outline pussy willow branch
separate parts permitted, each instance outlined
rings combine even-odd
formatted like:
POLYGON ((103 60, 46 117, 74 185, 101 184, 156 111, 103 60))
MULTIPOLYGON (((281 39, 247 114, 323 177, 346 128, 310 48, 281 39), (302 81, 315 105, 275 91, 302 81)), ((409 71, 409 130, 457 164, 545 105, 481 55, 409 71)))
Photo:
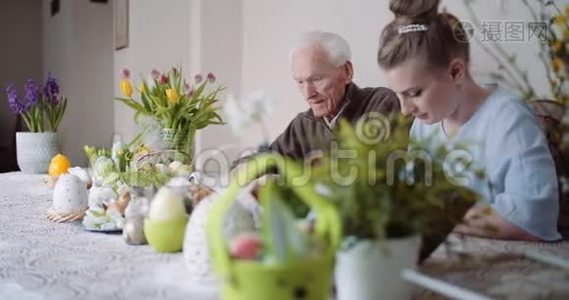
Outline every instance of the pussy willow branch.
MULTIPOLYGON (((564 14, 564 13, 557 4, 553 1, 550 1, 551 5, 554 7, 558 14, 559 15, 563 16, 564 14)), ((569 18, 564 18, 565 22, 564 23, 567 29, 569 29, 569 24, 568 20, 569 18)))
MULTIPOLYGON (((552 73, 554 73, 550 64, 549 63, 551 57, 551 53, 545 43, 539 43, 540 51, 539 55, 542 63, 546 72, 546 75, 552 91, 553 96, 556 96, 555 89, 553 86, 553 82, 552 73)), ((545 18, 545 14, 544 9, 548 5, 541 0, 539 2, 541 5, 540 18, 534 13, 533 9, 529 4, 527 0, 522 0, 524 4, 532 14, 535 22, 543 22, 545 18)), ((549 25, 547 30, 552 37, 555 37, 555 34, 549 25)))
MULTIPOLYGON (((539 43, 540 47, 540 53, 539 53, 542 63, 544 66, 548 80, 550 84, 552 95, 555 98, 559 98, 562 92, 562 88, 565 80, 562 76, 553 70, 551 64, 549 63, 554 55, 551 50, 546 43, 539 43), (553 79, 552 75, 553 73, 558 82, 556 86, 553 86, 553 79)), ((545 12, 546 7, 550 4, 554 7, 559 15, 563 15, 563 13, 554 1, 550 0, 544 3, 543 0, 539 0, 541 10, 540 13, 541 18, 538 18, 532 7, 529 4, 527 0, 521 0, 524 4, 532 14, 536 22, 546 22, 547 18, 545 12)), ((551 38, 550 40, 558 40, 555 31, 548 25, 547 30, 551 38)))
MULTIPOLYGON (((536 95, 532 86, 531 86, 527 77, 527 72, 522 71, 516 63, 504 63, 504 61, 509 62, 511 57, 499 44, 494 44, 494 48, 497 53, 496 53, 483 43, 476 38, 477 43, 481 46, 484 51, 503 67, 503 70, 510 79, 509 83, 522 92, 526 98, 531 98, 536 95)), ((479 29, 481 27, 481 23, 471 7, 471 1, 463 0, 463 2, 471 19, 479 29)), ((505 77, 503 81, 508 81, 505 77)))
MULTIPOLYGON (((560 96, 562 95, 562 89, 565 82, 565 78, 557 71, 553 70, 552 66, 547 63, 551 58, 555 56, 555 53, 543 43, 540 43, 541 51, 540 55, 542 59, 541 59, 545 67, 547 76, 550 83, 552 94, 555 98, 560 99, 565 104, 566 100, 560 96), (556 87, 553 84, 553 80, 552 73, 557 81, 556 87)), ((541 14, 542 18, 538 21, 544 22, 547 18, 545 14, 545 8, 549 5, 553 6, 559 15, 564 15, 564 14, 554 1, 551 0, 545 3, 541 0, 540 3, 542 4, 541 9, 541 14)), ((550 25, 548 27, 548 31, 550 35, 550 41, 558 41, 557 35, 550 25)), ((530 8, 527 0, 523 0, 526 6, 526 7, 530 8)), ((569 28, 567 22, 567 18, 565 18, 565 25, 569 31, 569 28)))

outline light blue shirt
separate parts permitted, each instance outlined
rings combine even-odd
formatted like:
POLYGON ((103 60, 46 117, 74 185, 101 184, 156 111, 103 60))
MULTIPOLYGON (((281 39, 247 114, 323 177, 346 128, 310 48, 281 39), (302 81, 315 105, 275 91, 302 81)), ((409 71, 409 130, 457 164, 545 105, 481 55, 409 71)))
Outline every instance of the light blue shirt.
POLYGON ((471 118, 464 124, 454 136, 450 137, 445 133, 441 122, 427 125, 416 119, 413 123, 410 134, 414 140, 420 141, 432 138, 431 149, 442 143, 451 146, 456 144, 466 145, 474 166, 485 172, 485 178, 470 177, 466 185, 478 193, 501 216, 534 236, 543 240, 552 241, 562 239, 556 228, 559 208, 558 196, 558 184, 555 166, 544 135, 535 116, 526 104, 521 100, 498 87, 483 103, 471 118))

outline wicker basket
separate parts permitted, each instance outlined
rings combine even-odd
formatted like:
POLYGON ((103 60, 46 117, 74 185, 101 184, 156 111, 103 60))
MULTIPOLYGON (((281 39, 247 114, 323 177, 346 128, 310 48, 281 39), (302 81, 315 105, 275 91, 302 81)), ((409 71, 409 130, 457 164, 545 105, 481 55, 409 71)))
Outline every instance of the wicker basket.
POLYGON ((85 211, 82 211, 70 213, 60 213, 56 211, 52 208, 49 208, 47 212, 47 218, 52 221, 60 223, 64 223, 69 222, 78 221, 82 220, 85 215, 85 211))
POLYGON ((250 164, 243 172, 239 172, 230 185, 215 201, 207 220, 207 229, 208 245, 214 269, 222 280, 223 285, 221 299, 228 300, 262 300, 266 299, 281 300, 294 299, 317 300, 329 299, 331 289, 335 252, 339 245, 342 236, 340 217, 334 207, 315 192, 313 186, 308 185, 298 186, 293 184, 293 179, 301 175, 300 167, 272 154, 265 154, 254 158, 256 164, 250 164), (277 167, 284 177, 289 187, 307 204, 313 208, 318 216, 315 226, 315 234, 327 242, 328 246, 322 255, 288 263, 268 264, 257 261, 239 260, 232 257, 229 252, 226 239, 223 233, 225 215, 238 194, 241 182, 251 182, 261 173, 260 166, 277 167))

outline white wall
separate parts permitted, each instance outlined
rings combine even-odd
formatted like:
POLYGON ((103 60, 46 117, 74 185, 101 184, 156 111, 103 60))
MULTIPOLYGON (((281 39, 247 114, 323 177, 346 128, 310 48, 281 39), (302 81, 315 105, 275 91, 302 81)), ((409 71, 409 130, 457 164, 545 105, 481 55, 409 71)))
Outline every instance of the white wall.
MULTIPOLYGON (((197 70, 209 70, 215 73, 221 86, 227 87, 229 92, 236 94, 241 94, 243 42, 242 17, 243 0, 234 0, 230 1, 222 0, 193 0, 194 6, 192 19, 196 20, 192 32, 192 44, 200 45, 200 50, 193 53, 193 68, 197 70)), ((207 127, 198 133, 197 150, 201 153, 206 153, 210 149, 217 149, 221 145, 225 146, 221 150, 227 155, 228 163, 237 158, 241 146, 238 138, 233 135, 228 126, 216 126, 207 127)), ((210 164, 204 167, 209 170, 215 170, 217 166, 210 164)), ((226 97, 226 91, 220 95, 221 100, 226 97)))
MULTIPOLYGON (((121 70, 125 68, 130 69, 133 82, 139 83, 141 76, 148 78, 152 69, 156 69, 160 71, 166 71, 176 65, 183 65, 183 72, 186 77, 193 78, 193 74, 189 68, 190 50, 190 1, 184 0, 165 0, 161 1, 149 0, 130 0, 129 5, 129 46, 114 52, 114 91, 113 96, 120 96, 119 82, 121 78, 121 70)), ((121 135, 124 141, 129 141, 138 133, 139 129, 133 120, 134 111, 118 101, 114 101, 114 126, 115 132, 121 135)))
POLYGON ((43 68, 45 72, 51 72, 59 81, 62 94, 68 97, 68 108, 60 126, 59 133, 63 144, 62 150, 70 159, 74 165, 85 165, 86 159, 83 150, 83 145, 109 146, 112 137, 113 127, 113 79, 112 74, 113 70, 112 7, 110 3, 104 4, 94 3, 87 0, 61 0, 61 9, 59 13, 52 17, 49 12, 50 1, 43 0, 43 41, 44 45, 43 68))
POLYGON ((6 97, 5 90, 8 83, 16 84, 22 96, 24 85, 29 77, 41 81, 44 75, 42 71, 42 54, 41 3, 36 0, 1 0, 0 5, 0 37, 2 37, 2 45, 0 49, 0 170, 15 170, 16 164, 15 144, 16 116, 9 110, 6 97))

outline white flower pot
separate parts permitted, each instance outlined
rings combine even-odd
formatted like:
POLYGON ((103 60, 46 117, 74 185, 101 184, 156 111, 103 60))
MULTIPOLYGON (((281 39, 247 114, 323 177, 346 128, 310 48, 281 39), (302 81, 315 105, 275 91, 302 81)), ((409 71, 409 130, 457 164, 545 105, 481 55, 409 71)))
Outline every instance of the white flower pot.
POLYGON ((47 173, 50 160, 58 153, 57 134, 53 132, 41 132, 37 133, 31 132, 16 132, 16 142, 17 160, 20 170, 25 173, 38 174, 43 174, 47 173))
POLYGON ((382 241, 370 240, 362 240, 349 247, 338 251, 335 272, 337 300, 370 299, 376 300, 411 299, 411 286, 401 278, 401 270, 406 269, 416 269, 421 238, 418 234, 410 237, 382 241))

